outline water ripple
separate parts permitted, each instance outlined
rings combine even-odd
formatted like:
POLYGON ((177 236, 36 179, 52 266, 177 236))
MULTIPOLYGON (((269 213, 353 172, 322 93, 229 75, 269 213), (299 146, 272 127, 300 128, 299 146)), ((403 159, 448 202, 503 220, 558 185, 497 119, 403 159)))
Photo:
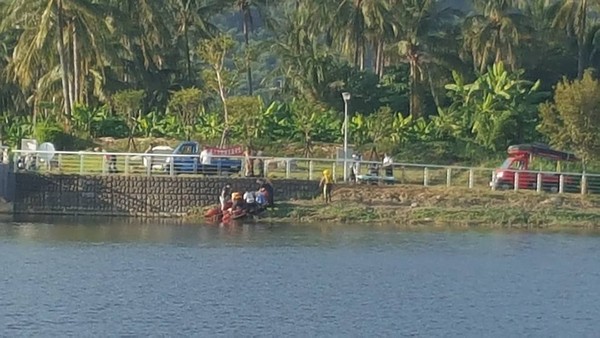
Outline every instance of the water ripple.
POLYGON ((0 336, 379 336, 457 336, 594 336, 600 327, 594 315, 600 312, 600 270, 597 265, 600 256, 598 236, 512 232, 401 231, 381 228, 292 226, 223 228, 196 226, 174 226, 127 223, 86 223, 85 219, 65 223, 0 223, 0 336))

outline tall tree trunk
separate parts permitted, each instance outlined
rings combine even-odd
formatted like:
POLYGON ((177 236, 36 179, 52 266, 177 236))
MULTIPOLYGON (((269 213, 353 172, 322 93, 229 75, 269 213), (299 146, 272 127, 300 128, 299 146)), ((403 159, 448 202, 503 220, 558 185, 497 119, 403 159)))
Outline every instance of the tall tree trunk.
POLYGON ((249 20, 248 16, 251 15, 248 11, 251 10, 247 8, 242 12, 243 18, 243 32, 245 44, 246 52, 246 65, 247 77, 248 95, 251 96, 253 95, 252 71, 251 66, 251 62, 248 47, 249 49, 249 20))
POLYGON ((578 19, 579 32, 577 33, 578 55, 578 79, 581 79, 583 76, 584 70, 586 66, 586 53, 585 38, 587 30, 586 28, 587 22, 587 0, 582 0, 580 4, 579 14, 578 19))
POLYGON ((183 28, 184 46, 184 50, 186 58, 187 82, 191 83, 192 76, 191 63, 191 56, 189 42, 189 38, 188 15, 190 3, 190 0, 188 0, 185 5, 183 16, 183 28))
POLYGON ((360 54, 360 35, 357 33, 356 32, 354 51, 354 66, 357 67, 359 66, 360 54))
POLYGON ((421 76, 419 66, 418 67, 416 56, 409 57, 410 73, 409 79, 410 103, 410 108, 409 106, 410 113, 413 118, 417 118, 423 115, 422 108, 422 97, 421 93, 420 80, 419 82, 421 76))
POLYGON ((68 69, 66 61, 63 29, 64 23, 62 3, 62 0, 57 0, 56 4, 57 8, 57 48, 59 56, 59 60, 61 71, 61 78, 64 100, 64 112, 69 122, 71 118, 71 108, 69 96, 68 83, 68 69))
POLYGON ((229 129, 228 108, 227 107, 226 96, 220 70, 215 68, 216 78, 217 76, 217 81, 219 89, 219 94, 223 105, 224 121, 224 128, 219 146, 223 147, 227 142, 227 140, 229 129))
POLYGON ((384 61, 383 48, 383 41, 379 40, 376 44, 375 49, 375 72, 378 76, 380 78, 384 77, 383 76, 384 61))
POLYGON ((359 69, 362 71, 364 71, 366 55, 365 54, 365 45, 363 42, 360 47, 360 62, 359 69))
POLYGON ((191 83, 192 74, 191 65, 191 57, 189 43, 189 35, 188 31, 187 22, 185 22, 183 27, 184 41, 186 57, 187 78, 187 81, 191 83))
POLYGON ((436 108, 440 108, 441 106, 441 102, 437 91, 432 77, 430 67, 428 67, 426 71, 427 73, 430 90, 436 106, 436 108))
POLYGON ((379 41, 376 41, 373 45, 374 54, 372 66, 375 74, 379 74, 379 60, 380 62, 379 55, 379 41))
POLYGON ((354 28, 353 26, 355 44, 354 53, 354 65, 358 67, 360 60, 360 50, 362 43, 363 24, 360 11, 362 4, 362 0, 357 0, 355 5, 354 22, 354 28))
POLYGON ((69 99, 71 110, 73 110, 74 104, 74 87, 73 80, 74 82, 73 73, 73 55, 74 51, 72 50, 73 44, 72 46, 72 36, 71 36, 73 29, 72 30, 73 21, 69 19, 69 23, 67 25, 67 34, 71 39, 69 39, 70 43, 66 46, 65 55, 66 60, 65 61, 67 69, 68 91, 69 95, 69 99))
POLYGON ((72 30, 73 56, 73 85, 74 83, 73 90, 73 99, 74 103, 79 103, 80 99, 81 99, 80 70, 78 46, 78 41, 76 27, 75 22, 73 22, 72 30))

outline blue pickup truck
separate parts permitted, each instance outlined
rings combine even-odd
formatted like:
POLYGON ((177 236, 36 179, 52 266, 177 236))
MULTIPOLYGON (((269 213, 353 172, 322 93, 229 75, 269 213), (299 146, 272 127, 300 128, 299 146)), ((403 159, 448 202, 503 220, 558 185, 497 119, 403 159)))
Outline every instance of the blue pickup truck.
POLYGON ((193 173, 208 175, 232 175, 240 172, 242 163, 240 159, 232 159, 221 157, 210 157, 206 159, 201 158, 201 147, 198 142, 190 141, 180 143, 174 150, 172 154, 179 156, 168 157, 166 161, 165 169, 168 173, 172 169, 175 174, 195 174, 193 173))

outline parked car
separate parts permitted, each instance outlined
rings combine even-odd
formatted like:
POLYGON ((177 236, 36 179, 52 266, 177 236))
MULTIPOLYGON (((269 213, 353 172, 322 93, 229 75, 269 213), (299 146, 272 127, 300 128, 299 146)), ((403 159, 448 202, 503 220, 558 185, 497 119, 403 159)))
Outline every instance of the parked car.
POLYGON ((184 156, 176 156, 168 157, 165 164, 165 170, 171 172, 171 167, 176 174, 183 173, 198 173, 206 175, 231 175, 241 172, 242 161, 238 159, 232 159, 225 157, 219 157, 226 153, 230 155, 238 155, 238 154, 217 149, 219 148, 208 147, 202 148, 198 142, 191 141, 187 141, 179 144, 172 152, 173 155, 186 155, 184 156), (218 150, 220 152, 215 154, 218 150))
MULTIPOLYGON (((146 169, 150 163, 152 170, 164 170, 167 168, 167 164, 168 156, 143 156, 143 165, 146 169)), ((153 154, 168 155, 172 154, 174 150, 171 146, 156 146, 145 153, 148 154, 153 154)))

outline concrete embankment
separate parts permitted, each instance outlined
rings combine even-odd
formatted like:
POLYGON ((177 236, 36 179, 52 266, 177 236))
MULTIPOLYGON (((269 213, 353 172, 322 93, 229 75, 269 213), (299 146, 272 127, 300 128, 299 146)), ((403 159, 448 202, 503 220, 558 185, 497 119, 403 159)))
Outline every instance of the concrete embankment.
MULTIPOLYGON (((32 214, 94 215, 154 217, 184 216, 195 209, 217 203, 222 187, 229 182, 236 191, 257 190, 256 178, 217 178, 181 176, 149 176, 102 175, 92 176, 68 175, 42 175, 30 173, 17 173, 15 183, 14 212, 32 214)), ((313 198, 318 192, 318 182, 305 180, 285 180, 274 181, 275 196, 282 200, 313 198)))

